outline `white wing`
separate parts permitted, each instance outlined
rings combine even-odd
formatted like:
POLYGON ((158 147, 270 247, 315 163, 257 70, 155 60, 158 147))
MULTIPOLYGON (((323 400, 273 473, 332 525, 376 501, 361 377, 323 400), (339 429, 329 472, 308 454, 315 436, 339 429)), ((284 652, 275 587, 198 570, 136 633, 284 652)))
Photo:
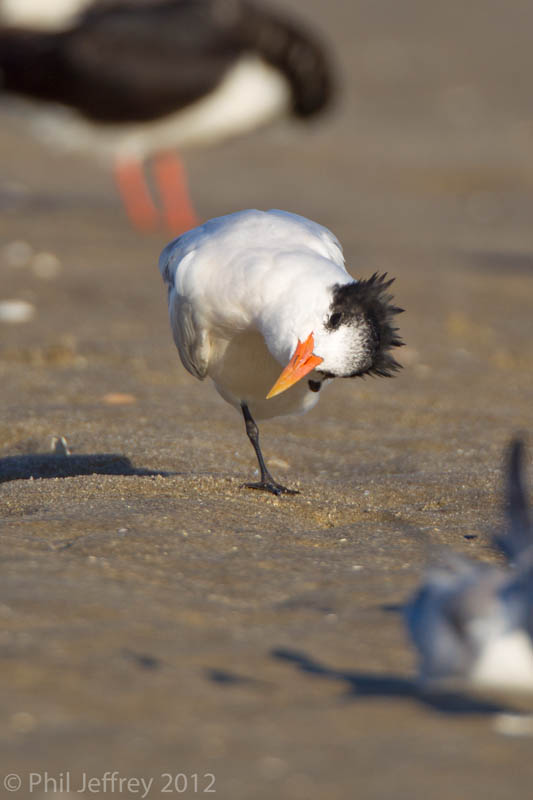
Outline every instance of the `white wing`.
POLYGON ((198 379, 203 380, 207 372, 209 353, 209 342, 206 330, 199 323, 191 303, 179 293, 176 287, 176 273, 179 268, 185 269, 187 262, 194 253, 189 253, 183 257, 184 246, 183 237, 178 237, 163 250, 159 262, 159 269, 168 288, 168 301, 170 322, 174 340, 184 367, 198 379))
POLYGON ((169 295, 169 312, 172 331, 174 340, 184 367, 198 379, 203 380, 207 373, 209 353, 209 344, 206 331, 196 324, 193 307, 188 301, 173 290, 169 295))
POLYGON ((336 236, 327 228, 302 216, 281 210, 277 209, 272 209, 265 213, 278 217, 294 227, 295 223, 302 231, 306 231, 309 235, 306 241, 306 245, 320 255, 329 259, 340 266, 345 266, 345 261, 342 247, 336 236))

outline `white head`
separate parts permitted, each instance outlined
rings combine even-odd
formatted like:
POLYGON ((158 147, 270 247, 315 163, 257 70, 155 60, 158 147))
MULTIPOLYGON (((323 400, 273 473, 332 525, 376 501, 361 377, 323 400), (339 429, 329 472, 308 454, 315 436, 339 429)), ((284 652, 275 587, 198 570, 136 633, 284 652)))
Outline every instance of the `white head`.
POLYGON ((390 377, 401 367, 388 351, 404 344, 391 322, 394 316, 404 310, 392 305, 392 296, 386 293, 393 280, 386 280, 386 276, 375 273, 371 278, 332 286, 328 294, 328 307, 320 324, 307 332, 305 340, 300 340, 289 363, 268 395, 272 397, 287 389, 314 369, 321 380, 338 377, 354 377, 372 374, 390 377))

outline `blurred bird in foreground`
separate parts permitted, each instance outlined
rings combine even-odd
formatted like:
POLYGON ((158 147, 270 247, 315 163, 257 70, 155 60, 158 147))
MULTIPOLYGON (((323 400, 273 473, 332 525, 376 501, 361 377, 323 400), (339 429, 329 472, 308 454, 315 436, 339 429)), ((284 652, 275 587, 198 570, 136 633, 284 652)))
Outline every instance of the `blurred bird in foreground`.
POLYGON ((496 538, 496 543, 507 560, 506 566, 495 566, 473 561, 453 553, 444 566, 430 571, 423 585, 410 602, 407 611, 407 624, 413 641, 418 650, 421 684, 425 687, 464 681, 483 689, 533 691, 533 531, 523 479, 524 446, 521 440, 514 440, 508 452, 506 501, 507 527, 503 534, 496 538))
POLYGON ((335 377, 356 377, 371 374, 391 377, 400 366, 389 351, 403 344, 391 322, 400 309, 393 305, 388 290, 392 281, 376 274, 365 280, 354 280, 346 270, 341 245, 329 230, 301 216, 278 210, 267 211, 247 210, 211 220, 171 242, 162 252, 158 265, 168 290, 169 313, 173 335, 183 366, 201 381, 209 375, 223 399, 242 412, 247 432, 258 459, 261 481, 247 486, 278 494, 291 492, 272 478, 263 460, 255 418, 266 418, 307 411, 316 404, 322 386, 335 377))
MULTIPOLYGON (((142 166, 147 159, 154 156, 154 176, 167 225, 175 234, 198 224, 187 189, 184 169, 173 148, 208 144, 254 129, 286 114, 309 118, 326 107, 332 92, 331 72, 324 49, 311 33, 283 13, 243 0, 119 0, 98 4, 80 12, 88 0, 56 0, 55 30, 44 30, 37 9, 29 8, 26 18, 34 27, 14 27, 6 22, 24 19, 9 12, 14 0, 3 0, 3 23, 0 29, 0 92, 31 100, 39 134, 70 149, 92 151, 114 162, 114 173, 127 213, 136 227, 147 230, 157 227, 161 217, 146 182, 142 166)), ((48 0, 39 0, 44 10, 48 0)))

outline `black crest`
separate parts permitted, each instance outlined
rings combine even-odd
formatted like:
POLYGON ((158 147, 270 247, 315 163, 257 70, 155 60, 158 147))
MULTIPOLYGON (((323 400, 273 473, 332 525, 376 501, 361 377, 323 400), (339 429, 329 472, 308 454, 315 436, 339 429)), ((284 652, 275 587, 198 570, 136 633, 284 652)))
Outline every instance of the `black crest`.
POLYGON ((334 286, 332 303, 330 307, 330 317, 326 327, 333 330, 343 324, 359 325, 364 322, 369 326, 372 354, 370 366, 354 374, 350 377, 368 374, 391 377, 402 367, 389 352, 393 348, 405 345, 392 322, 393 317, 405 310, 393 305, 393 297, 388 291, 395 278, 387 279, 387 273, 382 274, 374 273, 370 278, 347 284, 334 286))

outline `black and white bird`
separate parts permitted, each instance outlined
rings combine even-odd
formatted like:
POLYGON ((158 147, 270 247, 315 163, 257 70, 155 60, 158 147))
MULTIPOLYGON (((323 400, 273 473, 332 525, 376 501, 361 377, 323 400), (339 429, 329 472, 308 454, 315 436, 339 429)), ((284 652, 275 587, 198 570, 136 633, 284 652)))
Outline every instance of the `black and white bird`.
POLYGON ((419 656, 419 677, 423 688, 466 683, 481 689, 533 692, 533 527, 530 519, 523 475, 523 442, 516 439, 509 448, 506 492, 507 528, 495 541, 507 559, 506 566, 496 566, 451 554, 441 568, 432 569, 408 606, 406 618, 408 629, 419 656))
POLYGON ((138 228, 151 229, 158 224, 160 215, 146 183, 142 167, 145 161, 154 156, 154 176, 167 224, 176 234, 198 223, 188 194, 183 168, 173 149, 212 143, 257 128, 284 114, 307 118, 324 109, 332 96, 331 68, 323 46, 307 28, 283 13, 247 0, 102 0, 85 10, 88 0, 36 0, 24 0, 27 16, 13 14, 13 0, 4 0, 4 21, 0 26, 0 95, 31 99, 33 125, 40 136, 70 149, 91 151, 114 163, 115 177, 128 214, 138 228))
POLYGON ((261 480, 248 486, 279 494, 290 491, 274 480, 264 464, 255 420, 307 411, 317 403, 320 388, 333 378, 373 375, 391 376, 400 368, 390 351, 403 344, 392 319, 402 310, 393 305, 388 290, 392 281, 376 273, 366 280, 354 280, 345 268, 341 244, 328 229, 303 217, 280 210, 246 210, 211 220, 174 240, 163 251, 158 265, 168 290, 169 313, 173 337, 185 369, 201 380, 210 376, 223 399, 243 412, 247 433, 258 458, 261 480))

